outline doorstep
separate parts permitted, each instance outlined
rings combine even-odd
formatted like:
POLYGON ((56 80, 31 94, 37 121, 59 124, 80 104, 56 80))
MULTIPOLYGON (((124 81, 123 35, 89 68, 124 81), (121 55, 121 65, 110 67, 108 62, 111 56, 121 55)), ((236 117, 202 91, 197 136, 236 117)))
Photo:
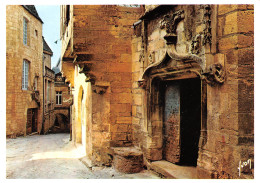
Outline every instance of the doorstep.
POLYGON ((148 168, 150 170, 155 172, 163 177, 171 179, 197 179, 197 171, 196 167, 190 166, 182 166, 171 163, 167 161, 161 160, 163 161, 156 161, 149 163, 148 168))
POLYGON ((38 135, 40 133, 36 132, 31 132, 33 133, 28 134, 28 136, 38 135))

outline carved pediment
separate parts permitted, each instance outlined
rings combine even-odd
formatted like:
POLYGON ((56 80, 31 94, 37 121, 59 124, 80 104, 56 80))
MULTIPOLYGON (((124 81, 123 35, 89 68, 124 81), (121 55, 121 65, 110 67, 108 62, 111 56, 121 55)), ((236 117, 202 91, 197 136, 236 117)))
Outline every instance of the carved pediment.
POLYGON ((175 74, 183 72, 183 73, 188 72, 193 72, 197 75, 199 75, 202 71, 201 67, 202 59, 193 55, 180 55, 168 50, 169 51, 166 51, 162 60, 158 62, 156 62, 147 67, 144 71, 139 80, 139 86, 141 87, 145 87, 146 85, 146 80, 152 77, 160 76, 161 77, 168 77, 175 74))
POLYGON ((161 29, 166 29, 166 34, 164 37, 166 43, 164 56, 158 61, 154 60, 153 53, 152 51, 148 57, 148 64, 150 64, 144 71, 139 80, 139 87, 146 87, 148 81, 155 77, 159 77, 163 79, 173 78, 182 73, 184 75, 190 75, 190 73, 194 73, 197 78, 198 75, 201 79, 205 79, 208 83, 212 84, 216 83, 220 84, 224 82, 225 76, 224 66, 219 63, 215 64, 207 65, 206 62, 206 58, 203 47, 208 43, 211 43, 211 31, 210 18, 211 14, 210 5, 205 5, 204 10, 204 24, 205 24, 203 32, 200 33, 193 36, 192 40, 186 40, 183 32, 185 28, 183 21, 185 17, 184 10, 178 10, 172 14, 168 14, 164 16, 161 22, 161 29))

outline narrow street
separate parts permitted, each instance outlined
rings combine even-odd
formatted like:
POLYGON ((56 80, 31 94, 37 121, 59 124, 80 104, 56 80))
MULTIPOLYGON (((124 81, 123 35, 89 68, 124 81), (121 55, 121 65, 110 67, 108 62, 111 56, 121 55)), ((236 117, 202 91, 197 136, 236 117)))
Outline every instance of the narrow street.
POLYGON ((36 135, 23 137, 19 137, 15 139, 7 139, 6 142, 6 178, 9 179, 98 179, 102 178, 106 179, 113 178, 125 178, 129 179, 134 178, 142 179, 147 178, 160 178, 146 170, 136 174, 125 174, 117 172, 111 167, 93 167, 92 170, 87 167, 78 159, 84 156, 73 144, 69 139, 69 134, 50 134, 48 135, 36 135))

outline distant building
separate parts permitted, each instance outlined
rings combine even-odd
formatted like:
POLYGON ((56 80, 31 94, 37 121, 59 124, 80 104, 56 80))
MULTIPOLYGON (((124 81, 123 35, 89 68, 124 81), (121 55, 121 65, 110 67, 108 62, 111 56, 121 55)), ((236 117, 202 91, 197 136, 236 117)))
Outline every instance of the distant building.
POLYGON ((70 107, 72 104, 73 100, 70 95, 70 91, 69 84, 65 82, 65 77, 62 77, 62 73, 60 71, 60 60, 59 60, 56 66, 51 69, 55 72, 55 87, 54 89, 56 102, 55 100, 54 111, 55 116, 54 121, 54 125, 52 129, 51 128, 51 132, 56 133, 63 133, 70 132, 70 107))
POLYGON ((54 86, 55 74, 53 70, 52 72, 51 65, 51 57, 53 54, 52 50, 51 49, 48 45, 43 36, 43 59, 44 77, 43 75, 44 81, 43 85, 44 91, 44 117, 43 122, 42 133, 47 133, 50 128, 53 127, 54 123, 54 115, 55 97, 55 93, 54 86))

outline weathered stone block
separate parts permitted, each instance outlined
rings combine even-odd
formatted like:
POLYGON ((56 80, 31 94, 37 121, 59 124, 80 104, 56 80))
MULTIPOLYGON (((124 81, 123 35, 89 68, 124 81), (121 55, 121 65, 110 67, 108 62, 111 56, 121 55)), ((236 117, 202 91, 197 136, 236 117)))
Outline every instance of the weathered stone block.
POLYGON ((241 5, 232 4, 228 5, 218 5, 218 14, 221 15, 226 14, 228 13, 236 10, 247 9, 247 5, 245 4, 246 5, 241 5))
POLYGON ((118 124, 114 124, 116 125, 111 125, 110 131, 113 132, 127 132, 131 131, 131 129, 129 125, 125 124, 119 124, 121 125, 118 124))
POLYGON ((113 148, 114 152, 114 157, 113 166, 117 171, 125 173, 136 173, 140 172, 143 168, 143 155, 141 151, 133 147, 125 147, 119 148, 119 147, 117 148, 113 148))
POLYGON ((127 134, 125 133, 112 133, 112 140, 127 140, 127 134))
POLYGON ((244 32, 245 33, 250 32, 254 32, 254 16, 253 11, 238 11, 226 15, 226 17, 224 29, 224 35, 225 35, 244 32), (239 24, 238 24, 234 22, 239 22, 239 24))
POLYGON ((253 41, 254 41, 252 36, 249 35, 237 34, 229 36, 223 38, 219 40, 219 44, 218 47, 220 51, 223 51, 236 48, 242 48, 249 47, 253 45, 253 41))

